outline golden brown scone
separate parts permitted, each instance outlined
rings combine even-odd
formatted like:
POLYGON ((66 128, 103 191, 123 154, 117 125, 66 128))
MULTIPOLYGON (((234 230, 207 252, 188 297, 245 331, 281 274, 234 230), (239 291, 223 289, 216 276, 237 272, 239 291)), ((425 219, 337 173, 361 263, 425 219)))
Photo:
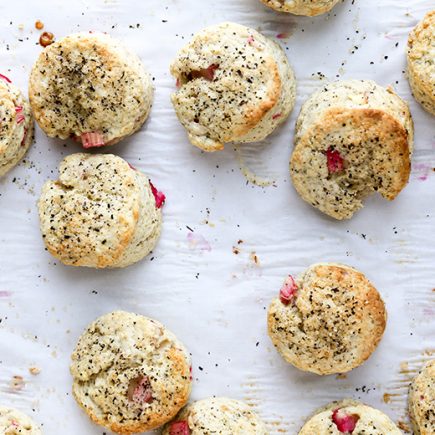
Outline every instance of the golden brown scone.
POLYGON ((264 4, 278 11, 283 12, 291 13, 296 15, 315 16, 328 12, 341 0, 261 0, 264 4))
POLYGON ((386 325, 386 313, 384 303, 378 292, 362 273, 348 266, 332 263, 322 263, 311 266, 296 280, 289 275, 280 292, 280 296, 273 300, 268 310, 268 333, 274 345, 285 360, 299 369, 322 375, 347 372, 357 367, 369 358, 381 339, 386 325))
POLYGON ((0 406, 0 434, 5 435, 42 435, 42 432, 39 426, 29 417, 20 411, 8 407, 0 406))

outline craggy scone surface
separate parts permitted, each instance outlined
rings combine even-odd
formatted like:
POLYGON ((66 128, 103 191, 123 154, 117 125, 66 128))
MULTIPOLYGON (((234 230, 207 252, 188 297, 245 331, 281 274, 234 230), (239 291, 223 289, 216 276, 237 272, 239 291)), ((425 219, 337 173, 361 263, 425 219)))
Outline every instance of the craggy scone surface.
POLYGON ((0 434, 5 435, 42 435, 42 432, 39 426, 29 417, 23 413, 15 409, 10 408, 2 406, 0 406, 0 434))
POLYGON ((264 4, 278 11, 292 13, 298 15, 314 16, 322 14, 327 12, 331 10, 340 0, 261 0, 264 4))

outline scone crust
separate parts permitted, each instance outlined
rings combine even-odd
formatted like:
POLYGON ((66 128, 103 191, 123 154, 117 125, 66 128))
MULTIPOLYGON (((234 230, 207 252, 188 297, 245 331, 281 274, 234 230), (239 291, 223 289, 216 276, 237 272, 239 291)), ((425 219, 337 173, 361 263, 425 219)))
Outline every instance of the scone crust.
POLYGON ((435 359, 427 363, 413 381, 410 386, 409 395, 409 413, 414 432, 415 435, 433 435, 435 431, 435 359))
POLYGON ((171 66, 171 73, 177 79, 178 89, 172 96, 172 101, 179 120, 186 129, 191 143, 206 151, 214 151, 223 149, 224 145, 231 142, 251 142, 263 140, 280 124, 285 121, 294 106, 295 96, 295 78, 284 52, 279 45, 265 37, 253 29, 233 23, 224 23, 207 28, 195 35, 190 43, 179 52, 176 59, 171 66), (191 76, 206 70, 213 66, 213 70, 209 78, 191 76))
MULTIPOLYGON (((174 422, 182 421, 187 423, 190 431, 190 435, 210 435, 214 434, 227 435, 267 435, 269 434, 264 423, 252 409, 243 402, 237 400, 220 397, 218 398, 210 398, 197 401, 186 406, 175 418, 174 422)), ((171 422, 165 426, 161 435, 170 435, 171 422)))
POLYGON ((417 25, 409 35, 407 55, 408 65, 408 77, 415 99, 430 113, 435 116, 435 10, 427 13, 423 20, 417 25))
POLYGON ((284 305, 279 298, 274 299, 270 305, 268 313, 268 333, 274 345, 285 360, 299 369, 322 375, 347 372, 361 365, 374 351, 382 337, 386 324, 386 313, 384 303, 378 292, 362 273, 351 267, 334 263, 322 263, 311 266, 296 280, 298 290, 293 304, 284 305))
POLYGON ((40 428, 32 419, 22 412, 12 408, 0 406, 0 433, 6 435, 42 435, 42 432, 40 428))
POLYGON ((48 136, 64 139, 71 137, 79 139, 82 133, 101 132, 106 145, 114 144, 138 130, 147 118, 152 104, 153 90, 150 76, 145 70, 139 58, 116 40, 105 34, 99 33, 76 33, 63 38, 50 45, 43 50, 32 68, 29 84, 29 97, 36 121, 48 136))
POLYGON ((71 373, 73 377, 73 394, 77 402, 94 422, 120 434, 130 434, 153 430, 171 420, 187 402, 191 391, 190 368, 190 359, 188 353, 181 342, 159 322, 136 314, 121 311, 117 311, 102 316, 92 323, 81 336, 72 355, 71 373), (131 400, 129 391, 132 382, 143 376, 148 378, 152 394, 152 401, 140 403, 131 400))
POLYGON ((330 11, 340 0, 261 0, 264 4, 277 11, 291 13, 297 15, 311 16, 315 16, 323 14, 330 11))

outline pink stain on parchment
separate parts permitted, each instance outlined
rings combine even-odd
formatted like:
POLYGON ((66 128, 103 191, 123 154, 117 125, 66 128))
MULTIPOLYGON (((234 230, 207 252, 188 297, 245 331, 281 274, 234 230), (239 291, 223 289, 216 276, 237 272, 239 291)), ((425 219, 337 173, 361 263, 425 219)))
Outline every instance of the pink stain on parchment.
POLYGON ((0 297, 10 297, 12 294, 12 292, 8 291, 0 291, 0 297))
POLYGON ((413 171, 417 179, 421 181, 425 181, 428 179, 429 175, 433 170, 432 166, 430 166, 424 163, 417 163, 413 165, 413 171))
POLYGON ((187 237, 189 248, 193 250, 197 249, 201 251, 206 251, 210 252, 212 249, 210 244, 202 235, 191 232, 187 233, 187 237))

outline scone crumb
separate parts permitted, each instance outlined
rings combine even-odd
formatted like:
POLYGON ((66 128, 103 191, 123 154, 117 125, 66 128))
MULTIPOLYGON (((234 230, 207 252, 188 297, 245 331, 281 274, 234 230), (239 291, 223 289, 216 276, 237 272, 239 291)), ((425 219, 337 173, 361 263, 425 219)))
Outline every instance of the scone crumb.
POLYGON ((40 374, 41 370, 41 369, 35 366, 33 366, 29 368, 29 373, 35 376, 39 374, 40 374))

